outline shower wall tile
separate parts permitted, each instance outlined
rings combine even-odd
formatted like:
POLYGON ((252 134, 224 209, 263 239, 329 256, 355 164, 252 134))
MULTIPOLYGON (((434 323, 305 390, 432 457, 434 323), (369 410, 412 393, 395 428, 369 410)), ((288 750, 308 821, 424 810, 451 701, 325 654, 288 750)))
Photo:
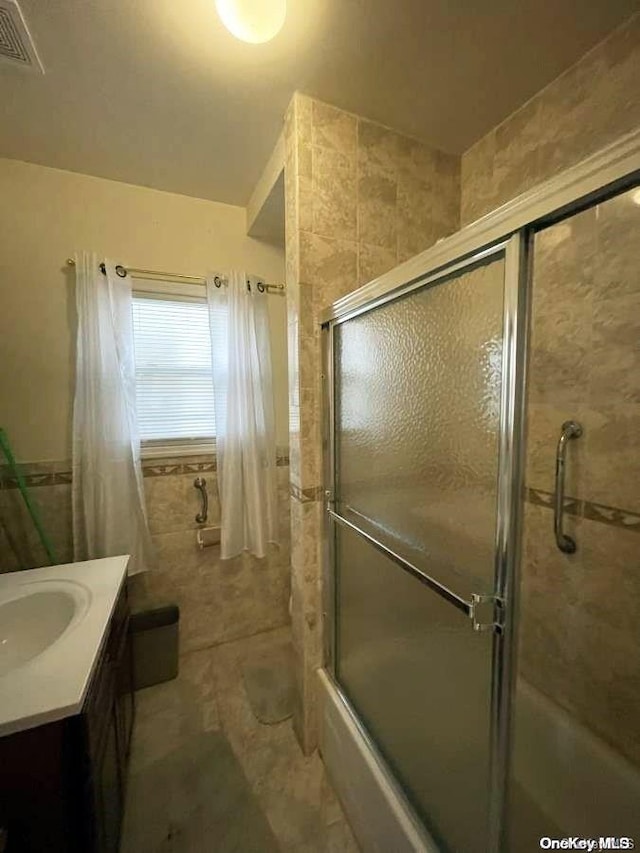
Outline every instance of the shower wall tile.
POLYGON ((401 159, 401 155, 403 136, 385 127, 374 123, 361 120, 358 124, 358 161, 359 171, 367 167, 376 169, 380 174, 385 174, 390 178, 394 178, 399 170, 401 159))
POLYGON ((581 335, 585 327, 581 320, 580 311, 572 313, 569 307, 559 303, 557 313, 544 327, 536 324, 535 318, 531 338, 530 373, 529 383, 532 401, 555 405, 557 409, 573 409, 585 404, 588 398, 588 389, 591 372, 592 351, 589 342, 581 335))
POLYGON ((398 261, 427 248, 439 238, 458 228, 459 158, 448 157, 394 131, 296 93, 285 117, 285 189, 286 257, 289 321, 291 539, 293 548, 291 567, 293 633, 300 695, 294 719, 301 743, 307 753, 316 746, 315 671, 321 664, 320 550, 323 487, 321 435, 321 347, 319 317, 328 305, 396 265, 398 261))
POLYGON ((622 400, 626 403, 640 403, 640 288, 635 273, 637 292, 612 298, 605 292, 594 301, 592 320, 592 335, 593 361, 591 371, 591 397, 604 404, 615 404, 622 400))
POLYGON ((358 172, 358 237, 359 241, 373 245, 395 249, 397 241, 396 207, 397 203, 397 175, 367 161, 360 164, 358 172))
POLYGON ((472 146, 462 157, 461 222, 466 225, 542 181, 552 177, 625 134, 637 128, 640 123, 640 100, 636 95, 640 88, 640 14, 636 14, 626 23, 492 131, 472 146))
POLYGON ((391 269, 396 265, 398 258, 395 247, 391 248, 370 245, 366 243, 359 243, 357 282, 358 286, 368 283, 391 269))
POLYGON ((326 285, 338 288, 346 293, 353 289, 356 276, 358 244, 353 240, 337 238, 330 238, 312 233, 301 233, 300 238, 300 275, 301 281, 321 288, 326 285))
POLYGON ((219 509, 216 474, 212 472, 202 474, 166 476, 145 476, 144 483, 149 527, 152 534, 173 532, 190 529, 194 530, 199 526, 194 517, 201 511, 201 499, 199 491, 193 485, 195 477, 202 476, 206 480, 209 499, 209 524, 219 524, 219 509))
POLYGON ((355 155, 357 144, 357 117, 351 114, 320 101, 307 99, 311 110, 311 136, 313 145, 334 150, 349 156, 355 155))
POLYGON ((312 386, 301 390, 300 425, 301 445, 304 449, 300 466, 300 477, 297 484, 304 490, 316 487, 322 482, 321 414, 320 407, 320 389, 319 382, 312 386))
POLYGON ((628 194, 624 194, 610 200, 598 209, 597 237, 598 241, 594 264, 599 284, 597 297, 615 300, 637 294, 638 257, 633 250, 637 243, 638 228, 640 224, 640 206, 630 207, 628 194))
POLYGON ((397 166, 399 180, 416 180, 430 185, 434 188, 447 193, 447 188, 443 186, 438 187, 438 179, 443 180, 443 166, 445 162, 450 163, 453 170, 459 177, 460 169, 460 158, 445 154, 424 144, 421 140, 395 133, 397 150, 397 166))
MULTIPOLYGON (((312 206, 312 233, 328 237, 341 237, 345 239, 355 239, 357 226, 356 180, 356 167, 355 156, 349 156, 329 148, 314 146, 313 153, 311 202, 312 206)), ((305 213, 301 210, 299 215, 302 221, 305 217, 305 213)))
POLYGON ((492 131, 475 143, 463 156, 461 160, 461 206, 460 211, 461 225, 465 225, 479 218, 490 211, 496 204, 497 194, 494 183, 494 167, 496 152, 496 131, 492 131))
POLYGON ((540 111, 538 102, 535 97, 495 130, 495 155, 493 161, 493 191, 503 198, 510 198, 531 187, 540 180, 538 141, 540 137, 540 111))
POLYGON ((623 404, 603 406, 591 410, 588 425, 588 469, 589 475, 588 494, 590 501, 620 508, 640 514, 640 453, 637 448, 640 435, 640 403, 623 404))
POLYGON ((321 547, 320 534, 322 519, 322 506, 318 501, 301 502, 293 498, 291 502, 292 534, 291 568, 292 616, 292 638, 297 661, 296 672, 299 700, 294 718, 296 733, 307 754, 315 748, 317 735, 317 722, 316 671, 322 662, 322 654, 321 547))
POLYGON ((438 239, 453 233, 460 228, 460 202, 461 172, 460 157, 437 151, 434 156, 435 171, 436 169, 435 180, 429 180, 430 168, 417 178, 423 183, 430 183, 432 191, 431 196, 432 211, 434 220, 443 231, 438 235, 438 239))
POLYGON ((520 675, 550 697, 579 721, 632 761, 640 764, 640 737, 637 726, 636 710, 640 701, 640 654, 636 638, 637 614, 640 603, 640 579, 637 534, 584 519, 567 518, 568 532, 576 537, 581 552, 571 556, 560 554, 553 540, 549 511, 541 507, 526 505, 524 547, 528 559, 521 590, 520 675))
POLYGON ((439 222, 435 221, 432 213, 431 184, 412 179, 399 181, 397 201, 398 251, 398 261, 401 262, 418 253, 448 233, 439 222))

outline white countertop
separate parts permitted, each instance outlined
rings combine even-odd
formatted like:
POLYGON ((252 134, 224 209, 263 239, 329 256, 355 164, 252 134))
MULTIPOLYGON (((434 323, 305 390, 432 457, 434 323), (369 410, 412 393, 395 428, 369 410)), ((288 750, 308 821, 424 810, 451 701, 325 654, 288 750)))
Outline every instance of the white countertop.
MULTIPOLYGON (((75 602, 75 615, 61 635, 44 651, 0 676, 0 736, 13 733, 70 716, 80 712, 125 577, 129 556, 118 556, 96 560, 0 574, 0 605, 16 601, 35 592, 61 590, 75 602)), ((0 624, 0 642, 9 642, 2 639, 2 628, 0 624)))

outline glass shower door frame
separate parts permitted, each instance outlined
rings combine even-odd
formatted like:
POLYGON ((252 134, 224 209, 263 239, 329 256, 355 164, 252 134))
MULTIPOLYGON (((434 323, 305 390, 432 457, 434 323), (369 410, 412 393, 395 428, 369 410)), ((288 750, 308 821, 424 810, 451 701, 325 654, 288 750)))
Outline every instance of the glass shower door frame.
MULTIPOLYGON (((336 690, 379 764, 393 776, 336 679, 335 548, 335 389, 334 328, 338 324, 419 287, 423 287, 496 252, 505 250, 505 279, 503 329, 503 365, 499 459, 498 512, 495 543, 495 598, 493 617, 480 626, 494 629, 493 653, 491 755, 490 853, 497 853, 504 843, 505 803, 511 737, 518 607, 521 520, 523 503, 524 417, 530 284, 531 238, 538 228, 637 183, 640 178, 640 131, 636 131, 500 208, 337 302, 322 316, 323 374, 323 433, 326 512, 324 529, 323 602, 325 664, 336 690)), ((474 601, 476 617, 486 601, 474 601)), ((413 811, 398 785, 397 789, 409 811, 413 811)))
POLYGON ((417 576, 433 591, 469 617, 469 630, 493 632, 491 701, 490 764, 491 789, 489 824, 492 849, 498 849, 506 791, 506 779, 510 685, 509 676, 511 625, 509 601, 515 562, 519 551, 520 503, 516 498, 521 488, 521 442, 524 363, 524 333, 526 326, 524 303, 523 272, 525 253, 522 231, 510 237, 425 275, 332 321, 324 327, 325 483, 326 509, 325 513, 326 537, 324 587, 326 624, 331 627, 325 631, 325 659, 338 691, 355 714, 336 677, 335 558, 335 526, 340 525, 351 529, 408 572, 417 576), (473 594, 468 601, 435 579, 414 568, 410 563, 336 512, 336 401, 334 336, 337 325, 424 287, 445 286, 448 278, 472 269, 480 263, 504 258, 502 365, 497 502, 494 559, 494 590, 492 594, 473 594))

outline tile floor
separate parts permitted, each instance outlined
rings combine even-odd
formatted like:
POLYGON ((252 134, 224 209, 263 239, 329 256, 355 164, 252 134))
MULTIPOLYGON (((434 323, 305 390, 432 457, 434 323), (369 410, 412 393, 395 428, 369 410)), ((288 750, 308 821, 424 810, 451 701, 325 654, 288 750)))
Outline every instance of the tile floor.
POLYGON ((243 683, 242 665, 289 640, 289 628, 282 628, 204 650, 192 652, 181 658, 180 676, 174 681, 137 692, 137 712, 121 853, 307 853, 358 853, 358 848, 318 756, 304 757, 299 748, 289 720, 273 725, 260 724, 252 712, 243 683))

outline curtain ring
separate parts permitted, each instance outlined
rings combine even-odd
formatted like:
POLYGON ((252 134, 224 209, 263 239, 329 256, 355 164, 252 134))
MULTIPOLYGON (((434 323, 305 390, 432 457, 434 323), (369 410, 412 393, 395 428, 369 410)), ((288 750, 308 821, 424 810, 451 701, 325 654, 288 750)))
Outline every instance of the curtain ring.
POLYGON ((215 276, 214 279, 214 284, 216 288, 220 288, 222 286, 222 282, 220 278, 217 276, 215 276))
POLYGON ((251 284, 250 280, 246 280, 247 291, 250 293, 251 293, 251 284))
POLYGON ((257 288, 260 293, 264 293, 265 291, 265 286, 263 282, 258 282, 257 284, 257 288))
POLYGON ((120 265, 116 265, 115 268, 116 273, 119 277, 124 278, 127 276, 127 270, 124 266, 120 265))

